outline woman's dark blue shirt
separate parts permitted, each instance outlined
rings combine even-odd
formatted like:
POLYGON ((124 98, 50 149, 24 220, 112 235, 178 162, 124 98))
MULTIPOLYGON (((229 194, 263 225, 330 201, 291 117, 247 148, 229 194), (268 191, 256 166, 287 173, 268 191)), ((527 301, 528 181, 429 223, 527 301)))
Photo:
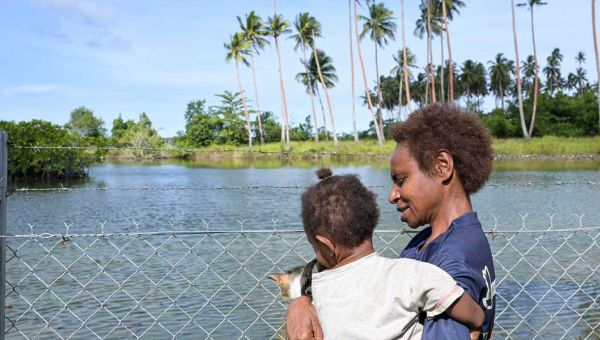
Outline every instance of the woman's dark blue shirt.
MULTIPOLYGON (((439 267, 452 276, 457 283, 477 301, 484 311, 485 317, 481 339, 490 339, 494 323, 495 311, 495 273, 490 246, 479 221, 476 213, 467 213, 454 220, 447 231, 434 239, 425 248, 421 249, 427 239, 431 234, 431 227, 424 229, 413 238, 401 254, 401 258, 408 258, 430 263, 439 267)), ((469 339, 469 329, 464 325, 452 319, 445 313, 433 319, 425 319, 422 340, 434 339, 469 339)))

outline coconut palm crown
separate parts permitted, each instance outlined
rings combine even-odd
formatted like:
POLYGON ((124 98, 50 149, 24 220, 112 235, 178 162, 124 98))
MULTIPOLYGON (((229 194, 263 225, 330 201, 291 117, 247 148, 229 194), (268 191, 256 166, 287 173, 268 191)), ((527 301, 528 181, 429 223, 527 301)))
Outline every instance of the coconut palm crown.
POLYGON ((292 35, 288 38, 295 40, 295 44, 294 51, 302 48, 307 48, 313 46, 313 37, 321 37, 321 24, 312 16, 308 12, 304 12, 297 15, 294 22, 294 27, 297 33, 292 35))
POLYGON ((369 7, 369 16, 358 16, 364 21, 363 30, 360 35, 361 40, 368 34, 371 40, 381 47, 388 44, 388 39, 395 39, 396 24, 394 21, 393 12, 386 7, 382 2, 378 4, 374 4, 369 7))

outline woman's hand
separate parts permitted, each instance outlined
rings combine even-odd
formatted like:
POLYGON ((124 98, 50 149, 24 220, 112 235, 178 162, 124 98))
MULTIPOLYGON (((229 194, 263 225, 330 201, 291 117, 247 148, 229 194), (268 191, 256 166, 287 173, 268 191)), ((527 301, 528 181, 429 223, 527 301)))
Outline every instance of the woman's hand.
POLYGON ((311 298, 306 296, 302 296, 289 303, 286 318, 286 329, 289 340, 305 340, 312 339, 319 340, 323 339, 323 335, 321 327, 315 307, 313 306, 311 298))
POLYGON ((478 340, 480 339, 481 331, 479 330, 475 330, 471 329, 470 332, 470 336, 471 340, 478 340))

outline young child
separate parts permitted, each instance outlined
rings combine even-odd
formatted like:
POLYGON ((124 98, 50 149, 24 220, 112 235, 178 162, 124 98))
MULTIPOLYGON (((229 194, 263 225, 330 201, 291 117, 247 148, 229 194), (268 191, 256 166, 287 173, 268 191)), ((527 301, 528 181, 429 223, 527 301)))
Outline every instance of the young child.
POLYGON ((321 169, 317 173, 321 181, 307 189, 302 195, 302 220, 307 237, 315 252, 318 262, 328 269, 312 274, 312 297, 326 339, 421 339, 422 326, 419 322, 419 314, 424 311, 429 319, 445 312, 451 317, 473 329, 481 328, 484 318, 483 310, 456 283, 452 277, 434 265, 409 259, 387 259, 374 252, 372 239, 373 231, 379 219, 379 213, 374 194, 365 187, 355 175, 332 176, 330 169, 321 169))

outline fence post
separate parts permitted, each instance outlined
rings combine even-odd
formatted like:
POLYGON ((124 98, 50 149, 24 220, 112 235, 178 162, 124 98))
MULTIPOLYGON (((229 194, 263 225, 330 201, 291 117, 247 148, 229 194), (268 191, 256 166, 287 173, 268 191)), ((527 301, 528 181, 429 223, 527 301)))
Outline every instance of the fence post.
POLYGON ((4 131, 0 131, 0 340, 5 340, 5 296, 6 274, 6 238, 2 237, 6 234, 7 204, 7 189, 8 177, 7 179, 8 155, 7 144, 8 134, 4 131))

